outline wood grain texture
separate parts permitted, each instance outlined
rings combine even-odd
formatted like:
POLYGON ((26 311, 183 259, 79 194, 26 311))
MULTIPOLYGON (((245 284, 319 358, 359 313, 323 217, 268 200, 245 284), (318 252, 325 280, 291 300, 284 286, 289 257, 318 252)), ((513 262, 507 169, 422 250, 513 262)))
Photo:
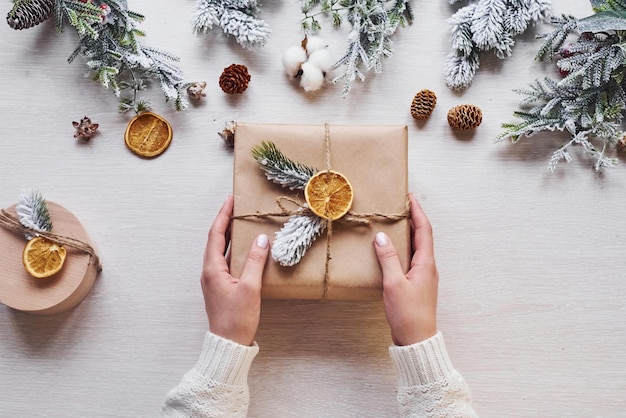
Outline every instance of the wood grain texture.
MULTIPOLYGON (((131 1, 132 8, 147 15, 145 43, 178 53, 189 80, 207 80, 207 97, 185 113, 175 113, 153 88, 154 111, 170 120, 175 136, 166 153, 152 160, 139 159, 125 147, 123 135, 131 115, 118 115, 115 97, 84 76, 84 61, 65 62, 77 43, 70 29, 58 36, 51 22, 20 32, 0 24, 0 91, 0 165, 2 172, 0 207, 12 206, 23 188, 38 187, 46 198, 70 207, 97 244, 105 267, 87 298, 73 310, 49 317, 30 316, 0 305, 0 416, 59 417, 156 417, 164 395, 196 361, 207 325, 198 278, 209 224, 232 186, 232 153, 216 135, 228 119, 264 123, 409 125, 409 189, 415 192, 433 224, 438 265, 441 273, 438 320, 453 362, 470 384, 477 411, 484 417, 621 416, 626 408, 626 356, 624 255, 625 249, 626 161, 599 177, 587 162, 581 158, 551 174, 545 173, 549 155, 563 137, 557 133, 514 144, 492 144, 503 122, 512 121, 519 98, 511 89, 525 86, 536 77, 558 74, 552 66, 532 60, 539 44, 533 35, 548 29, 544 25, 518 39, 512 57, 503 62, 486 53, 472 87, 461 94, 446 89, 442 75, 449 30, 445 20, 456 10, 441 0, 415 0, 415 24, 398 32, 394 43, 395 55, 383 62, 383 73, 355 85, 351 94, 343 100, 338 85, 309 96, 283 75, 280 55, 300 38, 298 1, 263 2, 263 14, 274 31, 268 45, 259 53, 246 52, 217 34, 206 39, 193 36, 190 24, 193 1, 131 1), (447 109, 464 102, 479 105, 485 114, 481 126, 471 133, 451 132, 446 120, 447 109), (238 98, 225 95, 218 86, 219 74, 231 63, 246 64, 252 76, 248 90, 238 98), (425 87, 436 92, 439 102, 426 122, 413 122, 408 109, 414 94, 425 87), (101 125, 96 136, 84 144, 74 140, 72 122, 86 115, 101 125)), ((262 350, 252 366, 250 417, 376 417, 396 415, 395 376, 386 350, 391 340, 381 304, 266 301, 257 338, 262 350)), ((587 0, 554 0, 555 12, 586 16, 592 12, 587 0)), ((345 31, 324 31, 335 55, 344 50, 345 31)))

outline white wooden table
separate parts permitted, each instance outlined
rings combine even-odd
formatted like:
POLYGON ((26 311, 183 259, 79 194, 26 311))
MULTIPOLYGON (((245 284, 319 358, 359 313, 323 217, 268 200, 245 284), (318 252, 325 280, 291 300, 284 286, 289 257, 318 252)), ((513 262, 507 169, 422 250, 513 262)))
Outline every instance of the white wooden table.
MULTIPOLYGON (((344 100, 337 85, 308 96, 283 76, 280 55, 300 38, 298 1, 265 1, 263 15, 274 30, 270 42, 257 54, 249 53, 218 35, 205 39, 191 34, 192 1, 134 1, 130 7, 147 15, 145 43, 180 54, 187 78, 208 81, 207 98, 186 112, 176 114, 153 88, 154 110, 169 119, 175 130, 173 143, 165 154, 151 161, 138 158, 124 146, 123 133, 130 116, 118 114, 115 97, 85 77, 82 58, 69 66, 65 61, 77 42, 71 29, 57 36, 52 21, 21 33, 0 24, 0 119, 1 207, 13 205, 23 187, 39 188, 46 198, 66 206, 81 220, 98 246, 105 268, 86 300, 71 312, 49 317, 31 316, 0 305, 0 417, 152 417, 158 414, 164 395, 196 361, 207 325, 198 279, 208 227, 232 184, 232 154, 216 135, 227 120, 294 123, 405 124, 409 126, 410 189, 416 193, 434 226, 440 274, 439 323, 454 363, 472 387, 476 410, 485 417, 623 416, 626 406, 625 250, 626 162, 599 177, 586 162, 578 160, 550 175, 545 170, 554 143, 546 136, 516 145, 492 143, 503 122, 512 121, 519 97, 511 91, 555 70, 532 59, 540 43, 529 33, 517 41, 513 57, 503 62, 484 54, 481 68, 470 90, 458 94, 445 87, 442 71, 449 30, 445 21, 453 11, 444 0, 415 0, 415 24, 396 33, 394 56, 384 62, 384 72, 356 86, 344 100), (446 122, 447 109, 462 103, 476 104, 484 110, 483 124, 471 134, 453 134, 446 122), (247 64, 253 77, 248 90, 240 97, 227 97, 216 84, 222 69, 232 63, 247 64), (418 124, 408 115, 412 95, 426 87, 438 94, 437 109, 427 122, 418 124), (85 145, 74 141, 72 123, 86 114, 100 124, 100 133, 85 145)), ((379 417, 396 415, 395 376, 387 351, 390 340, 381 303, 264 301, 258 339, 261 350, 251 370, 251 417, 379 417)), ((582 17, 592 13, 587 1, 554 0, 555 10, 582 17)), ((344 33, 324 32, 337 55, 344 50, 344 33)))

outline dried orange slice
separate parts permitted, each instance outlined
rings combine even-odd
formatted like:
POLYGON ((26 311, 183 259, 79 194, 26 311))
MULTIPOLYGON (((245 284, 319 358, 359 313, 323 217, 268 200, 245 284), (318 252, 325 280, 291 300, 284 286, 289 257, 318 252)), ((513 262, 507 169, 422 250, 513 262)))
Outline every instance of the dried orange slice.
POLYGON ((134 117, 129 123, 124 136, 126 144, 130 150, 139 155, 145 157, 153 157, 158 155, 165 151, 171 143, 172 137, 172 127, 165 119, 158 115, 151 112, 144 112, 134 117))
POLYGON ((322 218, 330 220, 335 220, 340 218, 346 214, 350 208, 353 200, 353 191, 352 186, 346 177, 340 173, 331 170, 319 172, 310 178, 305 188, 305 198, 309 207, 313 213, 322 218))
POLYGON ((25 268, 34 278, 47 278, 59 272, 63 266, 66 256, 66 249, 61 245, 42 237, 35 237, 28 242, 23 252, 22 259, 25 268))

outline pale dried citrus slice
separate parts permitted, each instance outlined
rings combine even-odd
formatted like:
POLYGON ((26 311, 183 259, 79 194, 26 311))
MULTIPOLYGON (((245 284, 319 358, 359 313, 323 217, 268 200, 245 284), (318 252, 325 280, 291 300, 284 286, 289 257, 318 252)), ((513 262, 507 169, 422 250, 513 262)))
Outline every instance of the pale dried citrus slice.
POLYGON ((322 218, 330 220, 335 220, 340 218, 346 214, 350 208, 353 200, 353 191, 352 186, 346 177, 340 173, 331 170, 319 172, 310 178, 305 188, 305 198, 309 207, 313 213, 322 218))
POLYGON ((131 120, 128 125, 124 136, 126 144, 130 150, 143 157, 153 157, 159 155, 167 149, 171 142, 173 134, 171 125, 165 119, 158 115, 151 112, 145 112, 138 115, 131 120))
POLYGON ((61 245, 42 237, 35 237, 29 241, 24 249, 22 259, 25 268, 29 274, 36 278, 47 278, 59 272, 63 266, 66 256, 66 249, 61 245))

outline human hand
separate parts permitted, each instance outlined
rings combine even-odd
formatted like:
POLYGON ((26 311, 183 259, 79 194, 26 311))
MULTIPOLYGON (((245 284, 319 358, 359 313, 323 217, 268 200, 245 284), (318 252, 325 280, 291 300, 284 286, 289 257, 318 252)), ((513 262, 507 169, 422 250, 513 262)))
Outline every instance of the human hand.
POLYGON ((230 240, 229 231, 230 219, 233 209, 233 196, 228 196, 216 217, 209 231, 207 245, 205 251, 201 282, 209 324, 210 331, 217 335, 243 345, 252 345, 258 326, 260 317, 262 272, 268 255, 269 243, 267 235, 262 234, 257 237, 250 250, 240 278, 236 278, 231 275, 225 255, 230 240))
POLYGON ((437 333, 436 316, 438 285, 438 273, 435 262, 432 229, 429 221, 414 195, 409 193, 411 221, 412 247, 413 254, 409 272, 404 275, 396 250, 387 235, 381 232, 376 234, 375 243, 375 249, 383 274, 383 295, 386 317, 391 329, 392 341, 397 345, 409 345, 426 340, 437 333))

